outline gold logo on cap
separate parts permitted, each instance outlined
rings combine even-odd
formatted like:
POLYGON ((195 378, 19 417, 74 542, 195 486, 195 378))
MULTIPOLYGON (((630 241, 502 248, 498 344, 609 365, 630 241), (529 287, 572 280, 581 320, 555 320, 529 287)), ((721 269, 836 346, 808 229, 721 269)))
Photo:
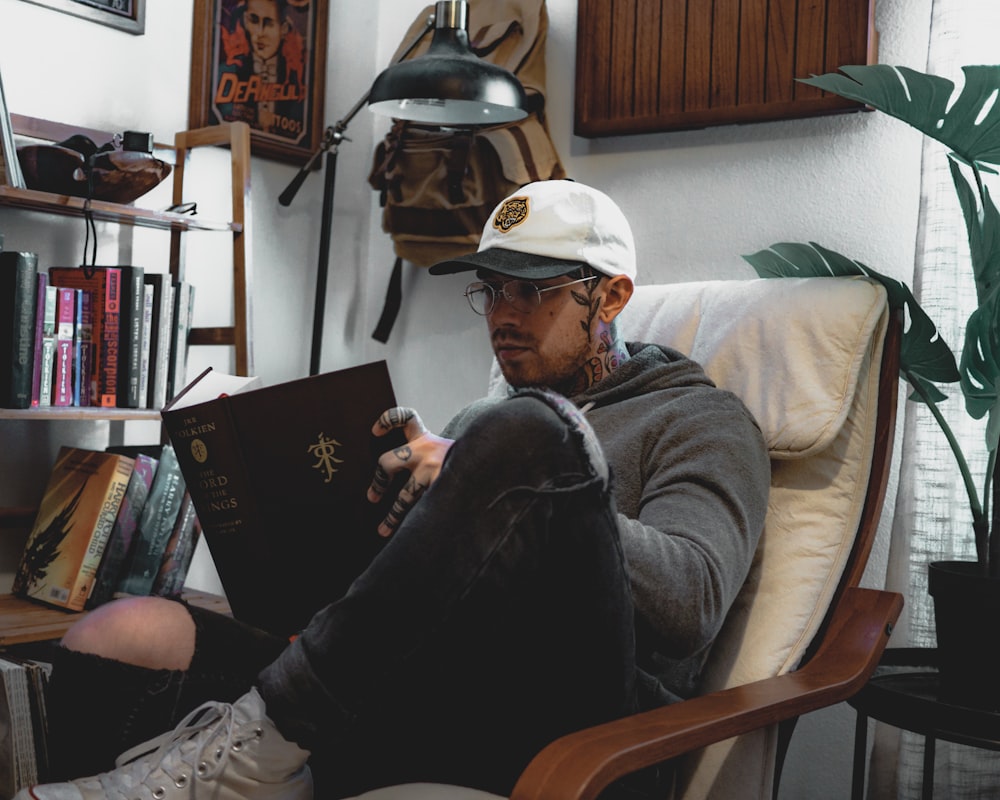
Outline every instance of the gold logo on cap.
POLYGON ((511 197, 505 201, 495 215, 491 225, 500 232, 507 232, 527 219, 529 207, 529 201, 527 197, 511 197))

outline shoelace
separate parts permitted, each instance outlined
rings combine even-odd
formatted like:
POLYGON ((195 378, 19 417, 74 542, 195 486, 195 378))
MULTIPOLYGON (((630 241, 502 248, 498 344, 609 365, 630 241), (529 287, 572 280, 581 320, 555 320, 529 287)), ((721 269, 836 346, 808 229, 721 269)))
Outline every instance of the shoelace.
MULTIPOLYGON (((193 766, 202 779, 211 780, 218 776, 226 765, 230 752, 242 743, 234 739, 235 721, 232 704, 208 702, 189 713, 172 731, 141 744, 120 755, 116 761, 116 772, 99 775, 102 788, 112 797, 111 792, 122 793, 123 789, 130 789, 142 785, 158 766, 171 777, 178 788, 183 788, 191 777, 183 772, 173 773, 170 768, 176 765, 164 763, 178 750, 179 765, 193 766), (184 757, 184 744, 199 739, 191 761, 184 757), (215 747, 215 758, 206 758, 206 749, 215 747), (222 741, 216 742, 220 732, 224 732, 222 741)), ((153 790, 153 798, 164 796, 163 790, 153 790)))

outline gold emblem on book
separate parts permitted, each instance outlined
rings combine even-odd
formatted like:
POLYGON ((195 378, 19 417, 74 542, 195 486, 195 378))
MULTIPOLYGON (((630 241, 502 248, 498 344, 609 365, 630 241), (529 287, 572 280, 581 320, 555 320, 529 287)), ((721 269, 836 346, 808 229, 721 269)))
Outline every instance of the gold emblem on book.
POLYGON ((190 451, 194 459, 199 463, 205 463, 208 457, 208 450, 203 440, 196 438, 190 442, 190 451))
POLYGON ((317 458, 317 462, 313 465, 314 469, 320 470, 325 476, 324 482, 329 483, 338 469, 333 465, 343 463, 343 459, 335 458, 336 448, 342 446, 339 442, 320 433, 316 444, 309 445, 308 452, 317 458))

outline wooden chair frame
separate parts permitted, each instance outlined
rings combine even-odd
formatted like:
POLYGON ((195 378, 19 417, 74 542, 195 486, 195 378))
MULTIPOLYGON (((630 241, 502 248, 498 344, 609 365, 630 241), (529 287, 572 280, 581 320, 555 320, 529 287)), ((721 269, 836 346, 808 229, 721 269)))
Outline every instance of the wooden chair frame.
POLYGON ((567 735, 545 747, 523 772, 512 793, 511 800, 592 800, 617 778, 718 742, 774 724, 782 726, 774 787, 776 793, 785 749, 798 716, 849 699, 865 685, 878 663, 904 603, 900 594, 858 587, 877 532, 890 469, 895 428, 902 315, 894 313, 888 324, 881 364, 873 460, 863 511, 849 560, 824 621, 799 669, 785 674, 709 694, 567 735))

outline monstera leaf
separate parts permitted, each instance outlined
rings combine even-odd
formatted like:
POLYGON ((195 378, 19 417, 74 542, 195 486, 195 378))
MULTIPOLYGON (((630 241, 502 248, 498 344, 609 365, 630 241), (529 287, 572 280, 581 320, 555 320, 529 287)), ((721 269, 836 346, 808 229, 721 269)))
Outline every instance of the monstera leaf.
POLYGON ((996 94, 1000 81, 1000 65, 964 66, 965 83, 960 95, 952 102, 955 85, 948 79, 918 72, 908 68, 883 65, 842 66, 839 72, 799 80, 804 83, 871 106, 908 124, 950 148, 961 161, 970 164, 1000 164, 1000 108, 996 94))
POLYGON ((953 383, 960 379, 953 352, 940 336, 934 323, 919 305, 906 285, 816 243, 777 243, 766 249, 743 257, 756 271, 760 277, 825 277, 858 275, 867 276, 881 283, 886 289, 890 306, 895 309, 904 308, 909 321, 902 338, 900 370, 905 379, 914 382, 919 381, 931 399, 937 403, 946 397, 932 383, 953 383))
POLYGON ((986 435, 987 447, 994 451, 1000 438, 1000 299, 1000 214, 980 173, 997 171, 988 165, 1000 165, 1000 65, 963 66, 965 84, 956 97, 954 82, 899 66, 841 66, 840 72, 817 76, 802 82, 869 105, 904 122, 950 148, 949 167, 966 225, 978 305, 967 322, 960 366, 961 385, 969 415, 978 419, 989 413, 986 435))

